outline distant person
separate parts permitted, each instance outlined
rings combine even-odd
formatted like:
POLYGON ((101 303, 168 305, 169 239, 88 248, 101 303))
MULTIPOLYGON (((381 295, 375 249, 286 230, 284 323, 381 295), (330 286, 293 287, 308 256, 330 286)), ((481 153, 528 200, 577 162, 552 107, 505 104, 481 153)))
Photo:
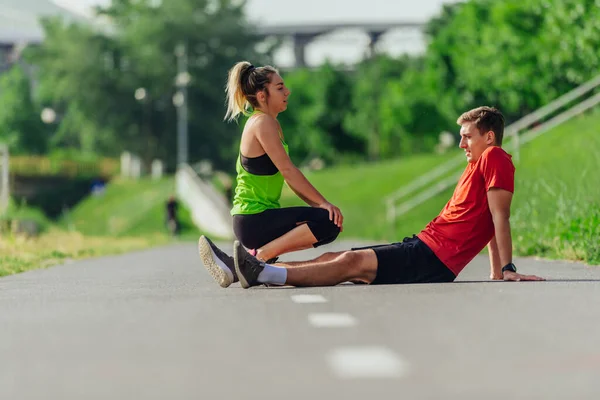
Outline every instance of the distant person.
POLYGON ((178 208, 179 206, 175 196, 170 196, 166 204, 166 224, 169 231, 173 235, 179 234, 180 228, 180 223, 178 219, 178 208))
POLYGON ((91 186, 91 192, 92 196, 102 196, 105 192, 105 190, 106 186, 104 181, 100 179, 94 179, 91 186))
POLYGON ((514 167, 510 155, 501 148, 504 129, 504 117, 496 108, 480 107, 462 114, 457 122, 461 127, 460 148, 464 149, 468 163, 451 198, 439 215, 424 228, 419 234, 396 243, 365 247, 334 253, 326 253, 311 261, 282 263, 275 265, 263 262, 248 254, 238 242, 234 242, 234 256, 232 260, 218 249, 210 251, 216 255, 205 262, 214 275, 238 277, 244 288, 262 284, 302 286, 328 286, 350 281, 372 284, 391 284, 452 282, 470 261, 487 245, 489 250, 491 269, 490 278, 494 280, 517 281, 535 281, 544 279, 536 276, 519 274, 513 262, 510 220, 510 209, 514 188, 514 167), (233 259, 235 271, 228 267, 233 259))
MULTIPOLYGON (((237 120, 240 114, 250 115, 242 132, 239 156, 236 163, 237 178, 231 213, 233 217, 233 230, 237 239, 259 260, 273 262, 282 254, 332 243, 343 229, 343 215, 339 208, 332 204, 316 189, 293 163, 288 154, 288 146, 277 118, 278 114, 286 110, 290 92, 277 70, 270 66, 255 67, 248 62, 239 62, 229 72, 226 90, 228 105, 225 120, 237 120), (279 203, 284 182, 310 207, 297 207, 281 208, 279 203)), ((214 277, 226 288, 234 281, 236 277, 224 277, 220 275, 214 277)), ((210 243, 202 236, 199 246, 208 250, 210 243)), ((211 255, 201 251, 202 258, 205 262, 211 255)))

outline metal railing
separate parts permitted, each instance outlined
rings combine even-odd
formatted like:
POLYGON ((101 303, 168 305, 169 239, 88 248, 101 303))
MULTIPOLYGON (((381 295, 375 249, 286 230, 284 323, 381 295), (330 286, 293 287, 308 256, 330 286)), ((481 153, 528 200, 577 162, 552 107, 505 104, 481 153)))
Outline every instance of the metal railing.
POLYGON ((230 239, 234 237, 232 227, 232 218, 229 212, 231 207, 227 199, 213 187, 211 183, 205 181, 187 164, 180 164, 176 174, 176 187, 177 195, 190 211, 192 220, 197 227, 204 232, 212 236, 223 239, 230 239))
MULTIPOLYGON (((505 136, 512 149, 515 162, 520 162, 520 147, 547 131, 582 113, 600 103, 600 93, 594 95, 573 106, 565 111, 538 125, 529 129, 530 126, 541 121, 569 103, 600 86, 600 75, 599 75, 532 113, 525 116, 505 128, 505 136)), ((462 167, 465 163, 464 154, 460 154, 419 177, 390 195, 384 199, 387 210, 387 219, 393 226, 398 217, 454 185, 462 173, 462 168, 458 171, 458 166, 462 167), (418 191, 428 185, 431 186, 424 191, 418 191), (399 201, 411 195, 413 196, 399 203, 399 201)))

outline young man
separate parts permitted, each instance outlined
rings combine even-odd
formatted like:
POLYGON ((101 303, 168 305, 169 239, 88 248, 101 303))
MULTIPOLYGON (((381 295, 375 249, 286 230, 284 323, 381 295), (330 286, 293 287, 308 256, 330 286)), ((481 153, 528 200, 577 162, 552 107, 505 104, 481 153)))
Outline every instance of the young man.
POLYGON ((200 247, 205 265, 215 279, 227 274, 240 282, 244 288, 262 284, 302 286, 327 286, 349 281, 373 284, 390 284, 452 282, 470 261, 488 244, 491 267, 491 280, 517 281, 544 280, 538 276, 520 275, 512 261, 512 244, 509 218, 511 201, 514 189, 514 166, 510 156, 501 147, 504 129, 504 117, 496 108, 480 107, 462 114, 457 122, 460 126, 460 147, 464 149, 468 164, 459 181, 452 197, 438 216, 417 235, 398 243, 360 248, 336 253, 326 253, 312 261, 280 263, 276 265, 265 264, 250 255, 238 241, 234 245, 234 258, 226 256, 205 238, 201 238, 200 247))

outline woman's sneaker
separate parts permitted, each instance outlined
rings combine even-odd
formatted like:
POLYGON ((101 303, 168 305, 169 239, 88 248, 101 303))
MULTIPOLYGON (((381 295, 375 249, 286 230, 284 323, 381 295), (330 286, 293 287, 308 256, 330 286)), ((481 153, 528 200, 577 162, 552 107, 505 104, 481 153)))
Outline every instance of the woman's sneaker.
POLYGON ((198 249, 200 257, 205 267, 209 273, 221 287, 225 288, 238 281, 238 278, 235 269, 235 263, 233 258, 222 251, 206 236, 202 235, 199 240, 198 245, 198 249))
POLYGON ((236 272, 242 287, 246 289, 253 286, 261 285, 262 283, 258 282, 258 277, 264 268, 264 262, 260 261, 246 251, 240 242, 236 240, 233 248, 235 268, 236 272))

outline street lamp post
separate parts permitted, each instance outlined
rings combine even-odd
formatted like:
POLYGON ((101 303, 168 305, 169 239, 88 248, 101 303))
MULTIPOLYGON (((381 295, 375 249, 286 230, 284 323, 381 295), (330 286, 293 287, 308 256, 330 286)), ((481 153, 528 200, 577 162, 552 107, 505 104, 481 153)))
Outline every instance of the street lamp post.
POLYGON ((188 98, 187 88, 191 79, 188 70, 188 62, 186 46, 181 44, 176 47, 175 53, 177 57, 178 73, 176 79, 177 92, 173 98, 173 102, 177 110, 177 166, 188 162, 188 113, 187 96, 188 98))
POLYGON ((10 194, 9 191, 9 150, 8 146, 4 144, 0 144, 0 170, 1 168, 0 177, 0 215, 4 213, 8 206, 10 194))

